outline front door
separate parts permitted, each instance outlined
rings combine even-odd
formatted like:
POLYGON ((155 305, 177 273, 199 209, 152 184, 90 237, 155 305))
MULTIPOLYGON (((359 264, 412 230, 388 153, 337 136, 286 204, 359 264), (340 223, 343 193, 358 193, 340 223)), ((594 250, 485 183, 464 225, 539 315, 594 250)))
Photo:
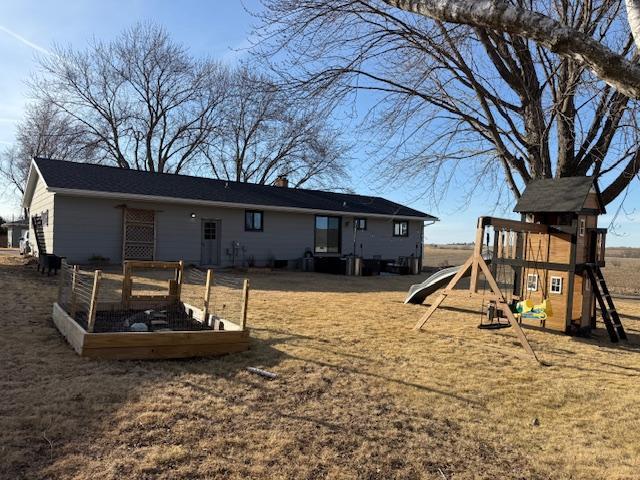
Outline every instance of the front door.
POLYGON ((220 230, 220 222, 217 220, 202 220, 202 228, 201 237, 202 235, 201 262, 202 265, 218 265, 220 252, 219 246, 220 230))

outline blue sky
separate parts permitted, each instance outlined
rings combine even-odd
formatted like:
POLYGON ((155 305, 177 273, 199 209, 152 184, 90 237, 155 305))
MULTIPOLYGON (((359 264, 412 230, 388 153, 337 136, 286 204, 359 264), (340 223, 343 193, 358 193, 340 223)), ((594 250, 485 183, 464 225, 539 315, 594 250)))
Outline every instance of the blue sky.
MULTIPOLYGON (((36 66, 33 58, 39 49, 47 49, 52 43, 71 44, 80 49, 92 37, 110 39, 123 29, 140 20, 152 20, 166 27, 174 39, 187 45, 195 56, 206 55, 232 63, 243 57, 254 20, 245 10, 240 1, 223 2, 193 1, 113 1, 103 2, 72 0, 53 2, 26 0, 3 0, 0 23, 0 149, 10 145, 13 141, 15 125, 28 101, 28 90, 24 83, 36 66)), ((373 188, 378 183, 372 178, 367 160, 365 139, 356 144, 351 167, 351 186, 357 193, 381 195, 438 216, 442 221, 426 229, 426 241, 438 243, 473 241, 475 218, 482 215, 510 216, 504 208, 494 212, 492 192, 480 191, 469 206, 461 206, 455 187, 436 205, 431 204, 415 189, 403 187, 402 183, 373 188)), ((634 181, 625 201, 625 212, 616 217, 615 230, 607 237, 610 246, 640 246, 640 182, 634 181)), ((4 192, 0 197, 0 215, 7 217, 19 213, 18 200, 4 192)), ((620 202, 608 206, 609 213, 601 218, 600 225, 608 228, 620 202)), ((256 0, 245 0, 244 5, 251 9, 259 7, 256 0)), ((457 178, 460 184, 474 179, 457 178)))

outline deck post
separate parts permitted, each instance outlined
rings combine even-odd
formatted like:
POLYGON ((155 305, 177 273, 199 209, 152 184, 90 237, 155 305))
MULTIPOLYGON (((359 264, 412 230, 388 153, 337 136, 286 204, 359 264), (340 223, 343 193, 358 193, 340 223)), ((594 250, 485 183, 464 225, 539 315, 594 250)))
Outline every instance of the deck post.
POLYGON ((76 310, 77 306, 77 300, 76 289, 79 269, 78 265, 74 265, 72 272, 71 289, 70 300, 69 315, 75 319, 76 310))
POLYGON ((101 270, 96 270, 94 274, 93 286, 90 304, 88 313, 87 322, 87 331, 91 334, 94 330, 95 322, 97 307, 97 300, 100 283, 102 272, 101 270))
POLYGON ((206 326, 208 324, 210 304, 210 300, 211 288, 213 280, 213 270, 209 269, 207 271, 206 278, 204 295, 203 310, 203 322, 206 326))
POLYGON ((242 331, 246 328, 247 311, 248 306, 249 284, 249 280, 245 278, 243 283, 242 298, 241 322, 242 331))

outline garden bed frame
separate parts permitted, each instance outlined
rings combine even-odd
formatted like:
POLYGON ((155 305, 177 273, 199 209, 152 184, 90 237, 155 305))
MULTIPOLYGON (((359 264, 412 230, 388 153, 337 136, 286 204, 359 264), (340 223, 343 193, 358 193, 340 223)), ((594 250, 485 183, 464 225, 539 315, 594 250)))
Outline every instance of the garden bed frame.
MULTIPOLYGON (((210 303, 211 287, 213 283, 213 271, 207 270, 203 309, 180 302, 184 271, 183 262, 164 262, 126 261, 124 265, 124 273, 122 293, 122 302, 97 302, 102 273, 99 269, 94 272, 94 279, 87 320, 87 331, 72 316, 75 311, 73 288, 78 270, 77 266, 71 267, 63 265, 63 269, 70 268, 73 273, 70 313, 61 306, 60 301, 54 303, 52 315, 55 325, 73 348, 80 356, 101 359, 159 359, 216 356, 249 350, 249 331, 246 327, 247 308, 249 285, 247 279, 243 281, 241 322, 238 324, 224 318, 225 330, 208 329, 195 331, 130 332, 92 333, 97 311, 106 311, 127 308, 158 308, 177 303, 195 320, 207 324, 216 320, 208 311, 210 303), (169 292, 165 295, 132 295, 132 276, 135 269, 146 269, 175 270, 175 279, 169 280, 169 292)), ((61 291, 64 276, 61 274, 61 291)))

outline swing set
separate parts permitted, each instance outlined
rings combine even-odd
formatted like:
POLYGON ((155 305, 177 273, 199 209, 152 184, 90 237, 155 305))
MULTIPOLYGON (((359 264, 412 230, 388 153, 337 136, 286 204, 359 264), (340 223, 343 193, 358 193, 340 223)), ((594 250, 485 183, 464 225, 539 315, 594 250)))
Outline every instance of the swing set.
POLYGON ((523 330, 522 325, 574 335, 589 335, 596 326, 596 301, 611 342, 627 339, 601 270, 604 265, 606 229, 597 228, 597 215, 605 213, 597 185, 590 177, 569 177, 565 178, 537 180, 529 184, 514 210, 522 215, 522 221, 480 216, 477 225, 474 251, 467 261, 462 265, 416 324, 415 329, 420 330, 448 297, 477 298, 482 301, 479 329, 497 329, 511 327, 525 350, 534 361, 539 361, 523 330), (464 277, 471 277, 468 290, 456 288, 464 277), (486 252, 483 252, 483 238, 486 238, 486 252))

